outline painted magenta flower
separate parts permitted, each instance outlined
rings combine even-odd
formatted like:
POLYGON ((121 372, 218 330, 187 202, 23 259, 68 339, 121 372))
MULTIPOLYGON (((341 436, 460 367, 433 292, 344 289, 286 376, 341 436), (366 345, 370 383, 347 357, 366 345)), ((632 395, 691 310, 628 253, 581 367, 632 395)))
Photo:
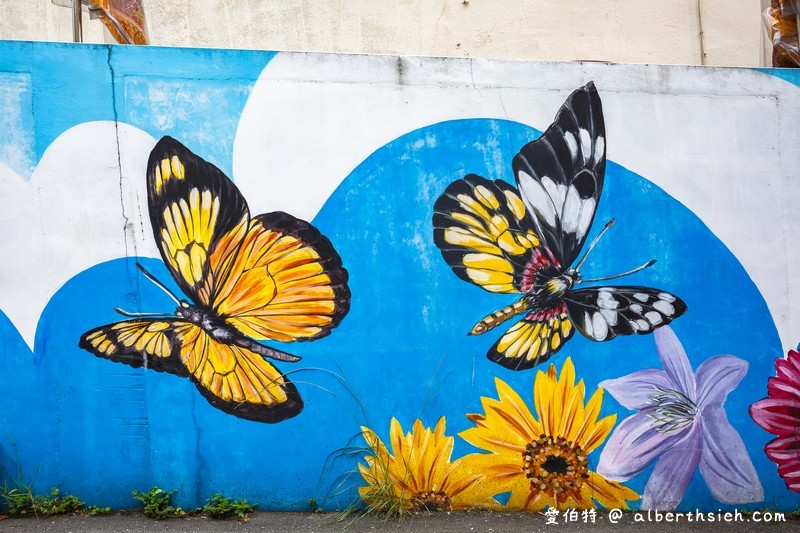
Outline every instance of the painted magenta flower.
POLYGON ((800 493, 800 353, 791 349, 785 359, 775 359, 776 376, 768 378, 768 398, 757 401, 750 408, 750 413, 754 421, 767 431, 778 436, 765 446, 766 455, 778 465, 778 473, 784 480, 789 490, 800 493))
POLYGON ((390 427, 391 453, 372 430, 362 426, 362 434, 374 454, 365 458, 367 465, 359 464, 360 473, 368 485, 359 488, 359 493, 364 502, 372 506, 383 506, 387 502, 400 504, 404 509, 412 511, 452 510, 474 508, 496 508, 497 504, 478 482, 484 476, 469 472, 462 467, 460 460, 450 461, 455 438, 445 436, 445 418, 441 417, 433 431, 429 428, 425 428, 419 418, 414 422, 412 431, 404 435, 400 423, 393 417, 390 427))
POLYGON ((616 420, 615 414, 598 420, 604 391, 598 389, 586 404, 583 380, 576 385, 573 362, 567 357, 558 379, 553 363, 546 373, 538 371, 532 392, 536 418, 518 394, 499 378, 495 379, 499 399, 483 397, 481 401, 485 414, 467 415, 476 426, 458 434, 468 442, 491 453, 467 455, 461 459, 470 471, 484 473, 485 479, 481 481, 493 495, 511 492, 506 509, 538 511, 550 506, 558 509, 595 507, 595 500, 607 508, 628 508, 626 500, 639 499, 638 494, 621 484, 608 480, 589 469, 588 455, 606 439, 616 420))
POLYGON ((763 489, 741 437, 728 421, 723 405, 729 392, 735 389, 748 370, 747 361, 728 355, 718 355, 703 362, 694 374, 685 352, 676 335, 667 325, 654 332, 658 353, 664 369, 645 369, 617 379, 607 380, 600 383, 621 405, 638 412, 624 419, 614 431, 600 456, 598 471, 609 479, 625 481, 640 473, 653 462, 657 461, 643 493, 641 508, 672 510, 679 504, 698 465, 701 473, 714 498, 724 503, 743 503, 763 500, 763 489))

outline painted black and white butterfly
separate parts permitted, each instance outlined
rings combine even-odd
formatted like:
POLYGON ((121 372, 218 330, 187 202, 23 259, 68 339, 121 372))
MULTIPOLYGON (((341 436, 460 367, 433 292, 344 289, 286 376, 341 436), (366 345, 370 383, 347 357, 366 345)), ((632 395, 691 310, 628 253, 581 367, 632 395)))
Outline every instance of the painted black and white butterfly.
POLYGON ((539 139, 525 145, 511 161, 517 188, 501 180, 491 181, 476 175, 469 175, 450 184, 435 203, 433 221, 435 243, 456 275, 491 292, 522 294, 519 300, 485 317, 473 327, 471 334, 482 334, 520 313, 525 316, 503 334, 487 353, 490 359, 510 369, 519 370, 531 368, 547 360, 561 348, 577 329, 586 338, 596 341, 607 341, 619 335, 646 334, 682 315, 688 309, 683 301, 669 292, 642 286, 605 286, 575 289, 581 283, 603 281, 635 273, 654 264, 654 260, 622 274, 589 280, 581 279, 580 270, 588 254, 614 221, 610 220, 573 268, 591 227, 602 191, 606 158, 606 142, 602 103, 592 82, 570 94, 557 114, 554 122, 539 139))

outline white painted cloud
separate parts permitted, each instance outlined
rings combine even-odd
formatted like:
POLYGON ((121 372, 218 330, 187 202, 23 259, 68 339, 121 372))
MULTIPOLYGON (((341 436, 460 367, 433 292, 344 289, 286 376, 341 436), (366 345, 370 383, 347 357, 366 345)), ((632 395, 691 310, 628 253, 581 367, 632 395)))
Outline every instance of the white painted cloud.
POLYGON ((16 326, 27 343, 32 347, 39 316, 52 296, 69 279, 95 264, 129 255, 158 257, 147 215, 146 189, 144 176, 147 158, 156 141, 146 133, 127 124, 119 124, 120 155, 118 160, 116 133, 113 121, 83 123, 66 131, 47 148, 28 183, 8 166, 0 165, 0 228, 0 249, 4 251, 0 267, 0 308, 16 326))

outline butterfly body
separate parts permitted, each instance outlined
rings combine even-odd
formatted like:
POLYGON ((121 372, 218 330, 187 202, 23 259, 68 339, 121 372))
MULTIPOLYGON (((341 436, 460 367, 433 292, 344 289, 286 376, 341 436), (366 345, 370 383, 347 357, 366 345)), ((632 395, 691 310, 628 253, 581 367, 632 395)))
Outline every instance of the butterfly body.
POLYGON ((541 309, 549 310, 558 309, 564 297, 579 280, 579 273, 573 269, 568 269, 562 273, 552 267, 536 273, 529 289, 520 300, 489 315, 476 324, 469 334, 478 335, 489 331, 515 316, 528 310, 533 310, 528 314, 529 319, 539 319, 548 315, 542 314, 541 309))
POLYGON ((265 358, 295 363, 301 358, 261 344, 269 339, 284 342, 313 340, 328 335, 349 310, 348 275, 330 241, 310 224, 280 211, 251 217, 246 202, 237 188, 218 168, 198 157, 176 140, 165 136, 153 148, 148 163, 147 186, 150 218, 164 263, 187 299, 179 299, 140 266, 144 275, 163 289, 179 304, 173 315, 145 316, 119 311, 132 319, 101 326, 82 335, 78 345, 99 357, 137 367, 145 367, 191 379, 201 394, 215 407, 240 418, 272 423, 298 415, 304 404, 294 384, 265 358))
POLYGON ((536 281, 526 296, 530 303, 529 307, 537 309, 553 307, 556 303, 561 302, 566 294, 570 291, 578 279, 578 272, 569 268, 566 272, 551 277, 552 273, 544 272, 536 275, 536 281))
POLYGON ((263 356, 278 360, 294 362, 301 360, 300 357, 276 350, 256 342, 242 334, 221 317, 215 314, 212 310, 199 306, 190 304, 183 299, 175 312, 175 316, 185 319, 199 327, 213 340, 220 343, 236 345, 263 356))
MULTIPOLYGON (((608 341, 619 335, 647 334, 686 312, 686 303, 668 292, 641 286, 607 286, 575 288, 583 282, 601 281, 634 273, 652 265, 654 260, 621 275, 585 280, 581 277, 580 269, 587 255, 600 237, 596 236, 580 261, 575 262, 589 233, 601 195, 604 178, 606 141, 601 101, 593 84, 589 83, 571 94, 557 114, 555 120, 540 138, 525 145, 511 161, 517 188, 502 180, 490 180, 471 174, 448 185, 434 205, 434 241, 445 260, 457 276, 490 292, 519 295, 517 301, 485 317, 473 327, 471 334, 478 335, 489 331, 515 316, 524 315, 488 350, 489 359, 513 370, 532 368, 558 352, 577 330, 590 341, 608 341)), ((602 229, 600 236, 613 225, 613 219, 602 229)))

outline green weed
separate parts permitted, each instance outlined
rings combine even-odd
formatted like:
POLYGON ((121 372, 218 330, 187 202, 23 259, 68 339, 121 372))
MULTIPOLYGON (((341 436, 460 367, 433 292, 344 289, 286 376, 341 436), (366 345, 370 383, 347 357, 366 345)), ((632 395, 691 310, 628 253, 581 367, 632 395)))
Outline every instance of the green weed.
POLYGON ((231 517, 235 515, 240 519, 246 520, 249 513, 253 512, 255 505, 251 504, 243 499, 233 500, 229 497, 225 497, 220 493, 214 493, 208 501, 206 505, 197 509, 196 512, 207 516, 213 519, 222 519, 231 517))
POLYGON ((99 507, 95 505, 90 506, 85 508, 80 511, 82 513, 90 516, 94 516, 103 514, 107 514, 111 512, 111 507, 99 507))
POLYGON ((170 491, 166 491, 154 486, 148 491, 143 493, 135 490, 132 493, 133 497, 138 501, 143 504, 145 515, 152 518, 164 519, 171 517, 180 517, 186 514, 181 508, 170 505, 172 495, 176 493, 176 490, 170 491))
POLYGON ((314 513, 322 513, 324 512, 323 508, 319 505, 316 498, 310 498, 307 500, 310 508, 310 511, 314 513))
POLYGON ((54 486, 49 494, 34 495, 29 483, 12 488, 4 484, 0 494, 5 511, 10 516, 25 516, 29 515, 40 516, 48 516, 86 511, 92 515, 104 510, 93 506, 85 510, 85 503, 73 495, 61 495, 59 489, 54 486))

